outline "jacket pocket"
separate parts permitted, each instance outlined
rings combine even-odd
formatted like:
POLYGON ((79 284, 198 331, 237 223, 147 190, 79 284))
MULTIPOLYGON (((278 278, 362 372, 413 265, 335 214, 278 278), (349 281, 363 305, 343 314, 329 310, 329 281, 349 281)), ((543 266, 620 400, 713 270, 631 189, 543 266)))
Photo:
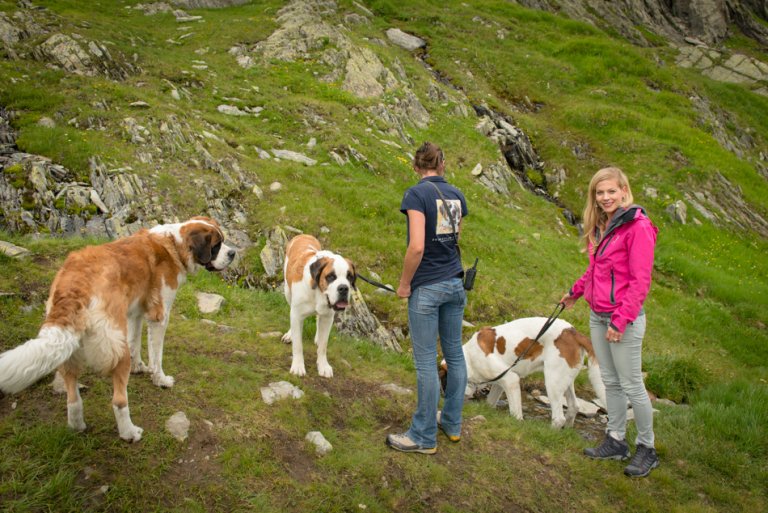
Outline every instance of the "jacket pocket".
POLYGON ((610 294, 610 301, 611 305, 616 303, 615 298, 615 276, 614 271, 615 270, 611 269, 610 274, 611 283, 610 294))

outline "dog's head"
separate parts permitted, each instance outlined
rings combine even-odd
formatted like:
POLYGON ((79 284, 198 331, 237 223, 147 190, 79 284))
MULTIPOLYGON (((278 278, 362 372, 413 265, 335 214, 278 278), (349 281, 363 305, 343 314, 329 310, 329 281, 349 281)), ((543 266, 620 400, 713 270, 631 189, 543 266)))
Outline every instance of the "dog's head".
POLYGON ((224 243, 224 235, 217 222, 209 217, 193 217, 181 225, 179 233, 185 246, 189 249, 194 263, 210 271, 220 271, 230 266, 236 255, 236 249, 224 243))
POLYGON ((332 310, 341 311, 348 307, 351 299, 351 291, 356 288, 356 272, 354 264, 349 260, 338 255, 333 254, 321 256, 310 265, 310 274, 312 278, 312 288, 318 288, 325 297, 332 310))

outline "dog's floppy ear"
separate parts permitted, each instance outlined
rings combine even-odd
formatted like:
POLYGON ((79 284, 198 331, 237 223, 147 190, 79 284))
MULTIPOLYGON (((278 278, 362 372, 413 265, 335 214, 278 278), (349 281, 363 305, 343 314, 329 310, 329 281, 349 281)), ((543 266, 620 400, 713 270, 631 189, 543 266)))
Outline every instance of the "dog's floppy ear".
POLYGON ((312 279, 312 287, 313 289, 318 287, 322 271, 329 261, 327 257, 322 258, 318 259, 310 265, 310 275, 312 279))
POLYGON ((197 230, 190 234, 189 238, 190 242, 190 248, 197 262, 204 265, 210 263, 212 258, 212 254, 211 250, 212 246, 212 232, 205 230, 197 230))
POLYGON ((353 289, 357 290, 356 285, 356 283, 357 275, 355 266, 351 260, 345 258, 345 259, 349 266, 351 275, 349 278, 350 284, 351 285, 353 289))

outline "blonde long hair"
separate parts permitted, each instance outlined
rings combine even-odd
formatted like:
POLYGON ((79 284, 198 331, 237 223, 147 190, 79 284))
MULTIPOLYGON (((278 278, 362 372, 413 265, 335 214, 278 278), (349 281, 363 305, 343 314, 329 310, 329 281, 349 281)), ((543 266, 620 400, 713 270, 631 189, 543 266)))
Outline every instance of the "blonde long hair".
POLYGON ((633 203, 633 197, 628 179, 622 170, 617 167, 607 167, 597 171, 590 181, 586 205, 583 214, 583 237, 586 252, 592 244, 593 251, 597 244, 597 238, 595 234, 596 228, 599 228, 601 232, 605 230, 608 216, 597 203, 596 194, 596 190, 599 183, 608 180, 615 180, 621 189, 625 189, 625 194, 620 204, 624 209, 633 203))

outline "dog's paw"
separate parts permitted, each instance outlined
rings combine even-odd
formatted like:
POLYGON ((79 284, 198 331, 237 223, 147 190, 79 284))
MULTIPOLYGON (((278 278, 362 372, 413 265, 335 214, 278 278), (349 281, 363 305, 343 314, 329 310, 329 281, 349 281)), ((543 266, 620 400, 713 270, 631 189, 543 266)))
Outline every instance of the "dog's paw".
POLYGON ((291 365, 290 373, 299 376, 305 376, 306 372, 304 364, 297 364, 295 363, 291 365))
POLYGON ((68 428, 76 432, 81 432, 85 431, 87 427, 83 419, 79 419, 77 420, 72 420, 68 421, 68 428))
POLYGON ((120 438, 126 441, 133 443, 140 441, 143 433, 143 429, 137 426, 131 424, 131 425, 124 429, 120 431, 120 438))
POLYGON ((131 373, 134 374, 150 373, 151 371, 150 367, 146 365, 143 361, 139 360, 140 361, 132 363, 131 369, 131 373))
POLYGON ((328 364, 327 363, 323 365, 319 364, 318 365, 318 372, 321 377, 330 378, 334 377, 333 376, 333 372, 332 367, 328 364))
POLYGON ((562 429, 567 423, 566 419, 564 418, 555 418, 557 419, 552 419, 551 423, 551 427, 555 429, 562 429))
POLYGON ((290 344, 292 342, 290 330, 281 337, 281 341, 286 344, 290 344))
POLYGON ((174 386, 175 381, 172 376, 167 376, 161 373, 156 373, 152 375, 152 380, 155 385, 162 388, 170 388, 174 386))

